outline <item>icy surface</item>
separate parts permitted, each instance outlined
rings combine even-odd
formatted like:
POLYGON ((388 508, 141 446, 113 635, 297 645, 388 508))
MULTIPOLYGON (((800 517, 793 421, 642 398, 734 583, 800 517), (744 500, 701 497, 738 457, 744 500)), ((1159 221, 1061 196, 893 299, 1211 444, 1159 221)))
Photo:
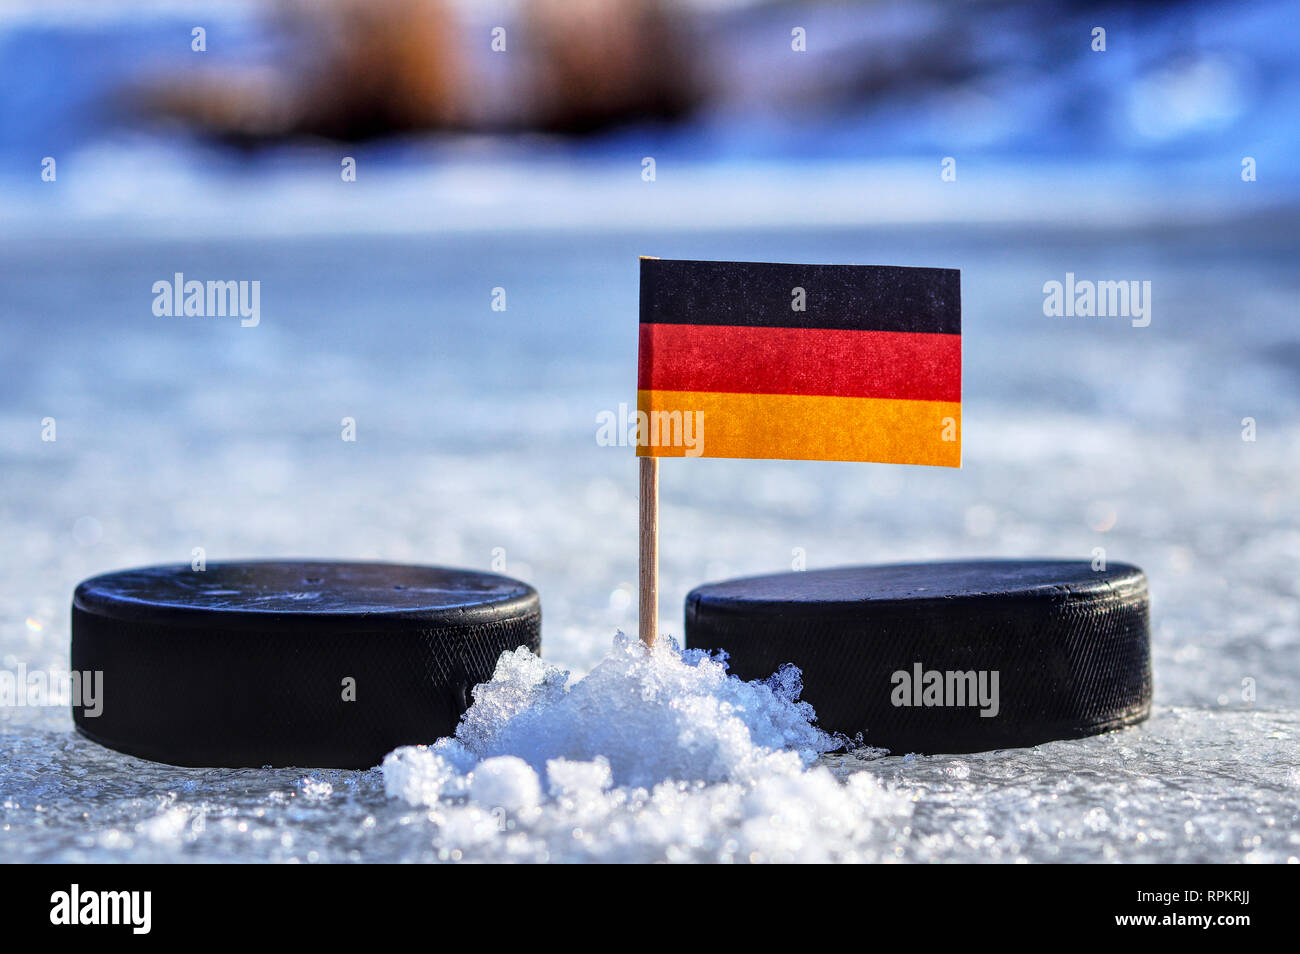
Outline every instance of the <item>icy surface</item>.
POLYGON ((825 756, 812 771, 773 772, 750 784, 661 784, 650 790, 614 788, 600 761, 551 761, 543 777, 520 758, 493 756, 487 796, 427 804, 441 780, 406 752, 402 786, 419 804, 386 795, 384 772, 178 769, 118 755, 77 737, 66 724, 10 726, 0 739, 6 771, 0 853, 4 860, 223 861, 696 860, 745 861, 820 858, 866 861, 1108 861, 1283 862, 1300 857, 1295 816, 1300 784, 1295 744, 1300 722, 1293 712, 1231 711, 1159 707, 1148 723, 1121 733, 1021 750, 952 757, 825 756), (497 800, 503 792, 524 800, 508 808, 497 800))

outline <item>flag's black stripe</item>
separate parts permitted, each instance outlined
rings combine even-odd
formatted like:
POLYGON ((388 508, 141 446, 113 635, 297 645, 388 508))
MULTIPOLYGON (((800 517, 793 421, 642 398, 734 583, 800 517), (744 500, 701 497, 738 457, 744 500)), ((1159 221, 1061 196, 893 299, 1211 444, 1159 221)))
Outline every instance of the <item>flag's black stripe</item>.
POLYGON ((960 271, 951 269, 880 266, 795 264, 641 259, 640 322, 645 323, 784 327, 961 334, 960 271), (805 310, 794 310, 795 288, 803 288, 805 310))

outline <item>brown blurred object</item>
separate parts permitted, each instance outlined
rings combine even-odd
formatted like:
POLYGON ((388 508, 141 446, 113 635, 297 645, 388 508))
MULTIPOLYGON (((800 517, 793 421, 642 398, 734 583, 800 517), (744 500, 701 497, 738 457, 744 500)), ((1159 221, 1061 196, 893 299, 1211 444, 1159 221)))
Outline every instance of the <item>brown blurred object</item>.
POLYGON ((670 6, 658 0, 534 0, 525 7, 530 36, 536 38, 537 66, 535 80, 538 97, 538 117, 541 128, 564 132, 586 132, 633 118, 674 119, 688 112, 697 103, 698 89, 693 77, 685 32, 669 15, 670 6))
POLYGON ((530 129, 568 133, 588 132, 631 120, 672 118, 689 112, 696 99, 683 37, 664 0, 525 0, 520 21, 509 27, 507 53, 489 53, 489 33, 468 33, 443 0, 300 0, 275 6, 276 26, 298 49, 297 61, 266 67, 207 68, 185 80, 172 76, 146 87, 138 97, 148 115, 180 121, 208 134, 245 144, 309 136, 351 140, 422 131, 530 129), (499 74, 495 56, 513 57, 504 64, 505 87, 495 98, 483 92, 499 74))

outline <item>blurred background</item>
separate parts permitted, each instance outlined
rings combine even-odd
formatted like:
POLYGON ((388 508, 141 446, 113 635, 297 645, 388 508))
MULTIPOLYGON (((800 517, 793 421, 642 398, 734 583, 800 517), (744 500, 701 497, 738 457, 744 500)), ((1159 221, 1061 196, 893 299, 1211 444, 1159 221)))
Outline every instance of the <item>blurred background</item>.
POLYGON ((545 655, 580 670, 602 656, 615 629, 635 626, 635 465, 630 448, 597 445, 596 415, 635 402, 637 256, 942 265, 964 272, 966 466, 962 471, 830 463, 670 461, 663 466, 664 626, 678 633, 684 592, 706 579, 806 565, 970 555, 1106 555, 1147 567, 1157 602, 1157 690, 1163 702, 1237 705, 1244 676, 1275 702, 1297 687, 1297 387, 1300 377, 1295 14, 1294 3, 746 2, 742 0, 345 0, 341 2, 36 2, 0 1, 0 313, 6 338, 0 380, 0 532, 5 544, 0 642, 5 665, 66 666, 68 596, 80 577, 128 564, 287 555, 425 561, 498 568, 538 585, 546 612, 545 655), (1043 316, 1043 285, 1070 272, 1082 279, 1151 281, 1152 323, 1043 316), (154 282, 186 279, 260 282, 260 323, 154 315, 154 282))

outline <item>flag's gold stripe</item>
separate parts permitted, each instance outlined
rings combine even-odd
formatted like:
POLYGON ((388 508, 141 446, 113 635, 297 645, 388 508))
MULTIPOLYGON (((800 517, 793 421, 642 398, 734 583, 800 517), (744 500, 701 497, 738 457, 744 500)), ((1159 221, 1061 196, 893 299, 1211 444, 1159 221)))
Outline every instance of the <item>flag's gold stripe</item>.
POLYGON ((647 435, 639 435, 638 455, 664 457, 694 456, 741 458, 862 461, 959 467, 961 463, 961 403, 824 396, 644 390, 638 392, 638 410, 646 414, 647 435))

